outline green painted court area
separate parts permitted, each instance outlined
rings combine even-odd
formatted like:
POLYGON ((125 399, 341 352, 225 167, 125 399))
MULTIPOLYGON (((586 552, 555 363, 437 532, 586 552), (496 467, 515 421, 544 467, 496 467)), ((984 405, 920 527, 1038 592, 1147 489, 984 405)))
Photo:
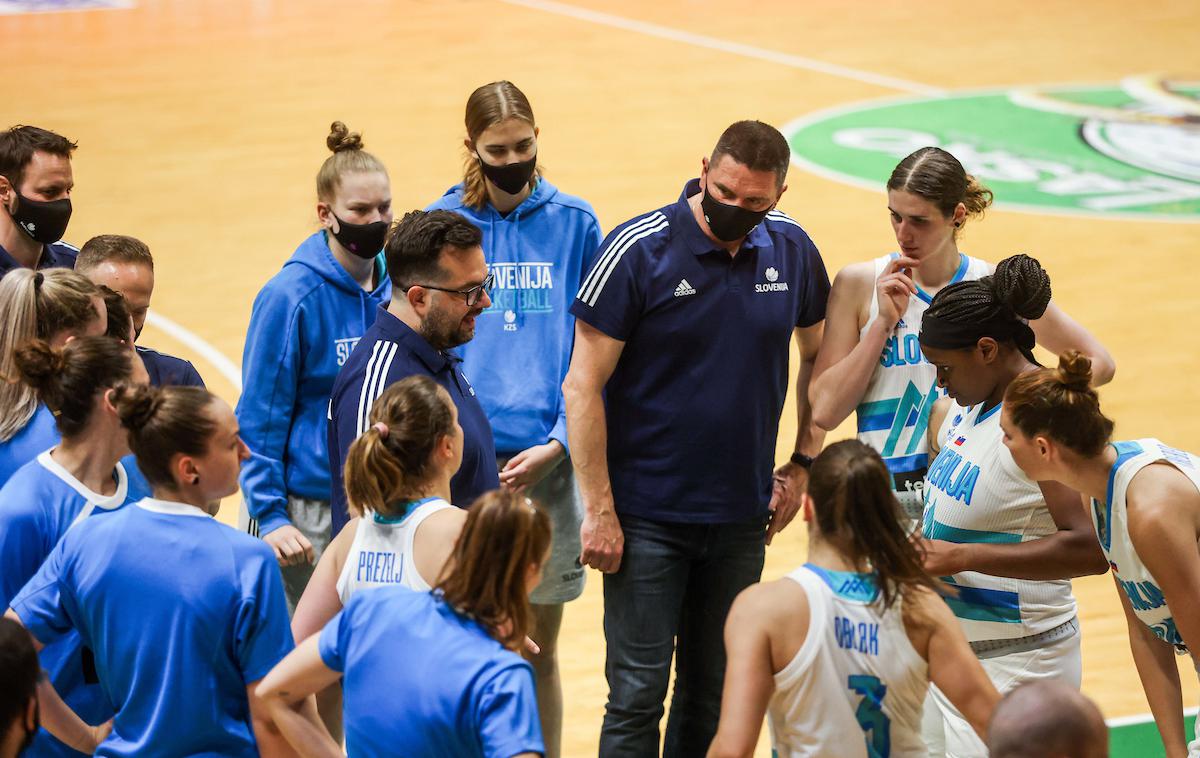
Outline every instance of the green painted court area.
MULTIPOLYGON (((1111 758, 1161 758, 1165 755, 1158 732, 1152 720, 1147 716, 1145 722, 1127 723, 1110 727, 1110 742, 1111 758)), ((1185 734, 1194 735, 1194 722, 1196 717, 1194 713, 1185 718, 1185 734)))

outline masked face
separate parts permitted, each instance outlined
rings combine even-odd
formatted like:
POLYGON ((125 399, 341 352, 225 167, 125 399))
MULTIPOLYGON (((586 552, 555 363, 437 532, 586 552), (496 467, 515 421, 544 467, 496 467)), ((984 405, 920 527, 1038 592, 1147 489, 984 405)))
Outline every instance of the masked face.
POLYGON ((469 138, 465 144, 476 156, 485 177, 493 186, 510 195, 517 195, 527 189, 535 174, 537 161, 537 129, 530 123, 520 118, 510 117, 487 128, 472 142, 469 138))
POLYGON ((336 227, 331 230, 334 237, 345 249, 358 257, 365 259, 372 259, 382 250, 389 227, 389 222, 383 220, 364 224, 349 223, 335 214, 331 214, 336 222, 336 227))
POLYGON ((50 244, 61 240, 65 232, 72 214, 72 206, 70 197, 47 202, 34 200, 16 192, 15 206, 10 212, 15 223, 34 241, 44 244, 50 244))
POLYGON ((714 236, 721 241, 730 242, 744 238, 763 220, 770 209, 759 211, 751 211, 736 205, 731 205, 720 202, 711 195, 706 186, 701 205, 704 216, 714 236))
POLYGON ((712 235, 723 242, 734 242, 743 238, 755 228, 775 206, 786 187, 779 188, 775 172, 753 170, 726 155, 720 155, 715 163, 705 160, 702 184, 701 211, 712 235))
POLYGON ((331 201, 318 203, 318 213, 327 231, 341 247, 352 255, 365 260, 374 258, 382 249, 393 218, 390 185, 387 175, 379 171, 356 171, 343 174, 340 178, 340 186, 331 201))
POLYGON ((523 161, 498 166, 487 163, 482 157, 477 154, 483 174, 494 185, 507 194, 514 195, 518 194, 528 186, 536 167, 537 157, 535 152, 533 157, 523 161))
POLYGON ((67 228, 72 212, 70 193, 73 187, 73 175, 69 158, 36 150, 29 162, 23 169, 23 177, 19 186, 9 185, 4 195, 4 207, 13 220, 30 239, 41 244, 50 244, 61 240, 67 228))

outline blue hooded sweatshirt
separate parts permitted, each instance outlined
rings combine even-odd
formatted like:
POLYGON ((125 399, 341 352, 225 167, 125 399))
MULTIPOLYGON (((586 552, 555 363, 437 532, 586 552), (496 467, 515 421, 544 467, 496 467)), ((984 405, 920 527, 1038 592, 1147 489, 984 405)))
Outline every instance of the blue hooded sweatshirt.
POLYGON ((327 417, 330 394, 338 371, 375 317, 377 306, 390 300, 390 290, 382 255, 377 258, 377 287, 366 293, 333 256, 322 230, 307 238, 255 299, 247 334, 242 365, 243 389, 236 411, 242 435, 252 454, 241 469, 240 482, 250 516, 257 520, 259 536, 288 524, 287 501, 288 495, 327 501, 331 485, 327 448, 327 417))
POLYGON ((464 206, 462 184, 453 187, 427 210, 445 209, 461 213, 482 229, 485 258, 497 281, 491 294, 492 306, 478 317, 474 339, 456 349, 464 362, 463 371, 472 381, 492 427, 498 454, 513 454, 554 439, 568 449, 565 409, 560 388, 569 366, 573 344, 574 318, 568 311, 603 239, 595 212, 585 200, 560 192, 553 184, 541 178, 528 198, 503 217, 489 203, 480 209, 464 206))

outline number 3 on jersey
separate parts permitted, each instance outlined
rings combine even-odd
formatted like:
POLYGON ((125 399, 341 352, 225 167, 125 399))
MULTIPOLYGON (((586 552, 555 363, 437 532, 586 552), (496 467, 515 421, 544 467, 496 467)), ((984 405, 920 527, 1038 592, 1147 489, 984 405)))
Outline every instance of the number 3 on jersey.
POLYGON ((862 675, 853 675, 848 678, 848 688, 863 696, 856 711, 856 719, 864 731, 868 756, 872 758, 887 758, 890 754, 890 720, 881 708, 888 688, 876 676, 862 675))

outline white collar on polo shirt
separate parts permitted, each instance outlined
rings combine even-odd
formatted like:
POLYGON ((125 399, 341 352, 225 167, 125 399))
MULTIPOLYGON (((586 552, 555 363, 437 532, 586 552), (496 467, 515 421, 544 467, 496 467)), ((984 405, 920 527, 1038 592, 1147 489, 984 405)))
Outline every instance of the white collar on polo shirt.
POLYGON ((182 503, 151 498, 145 498, 136 504, 139 508, 160 514, 212 518, 211 516, 198 507, 193 505, 182 503))
POLYGON ((128 482, 126 473, 120 461, 115 465, 116 477, 116 490, 112 495, 106 496, 96 492, 87 487, 60 464, 52 458, 49 450, 38 455, 37 460, 40 465, 59 478, 77 492, 91 505, 107 510, 111 510, 119 507, 125 502, 128 492, 128 482))

